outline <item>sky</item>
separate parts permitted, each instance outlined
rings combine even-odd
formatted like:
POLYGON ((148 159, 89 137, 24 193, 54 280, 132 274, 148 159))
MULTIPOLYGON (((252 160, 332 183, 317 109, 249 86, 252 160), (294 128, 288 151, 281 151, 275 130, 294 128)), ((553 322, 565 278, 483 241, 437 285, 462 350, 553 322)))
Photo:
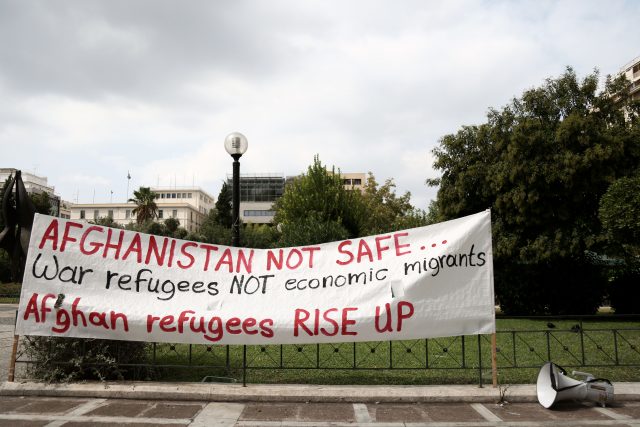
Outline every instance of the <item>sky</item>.
POLYGON ((640 55, 640 1, 569 1, 283 0, 255 1, 77 0, 0 0, 0 167, 11 167, 45 176, 64 200, 81 203, 124 202, 138 186, 198 186, 216 197, 233 164, 224 147, 224 136, 235 131, 245 134, 250 147, 241 159, 241 173, 279 173, 287 176, 304 173, 317 154, 323 164, 348 172, 372 172, 379 183, 393 178, 398 195, 410 190, 413 205, 425 210, 438 189, 426 186, 425 179, 439 176, 433 168, 432 151, 442 137, 468 125, 484 123, 488 109, 503 107, 525 90, 543 84, 546 78, 560 76, 569 65, 582 77, 598 69, 603 79, 640 55))

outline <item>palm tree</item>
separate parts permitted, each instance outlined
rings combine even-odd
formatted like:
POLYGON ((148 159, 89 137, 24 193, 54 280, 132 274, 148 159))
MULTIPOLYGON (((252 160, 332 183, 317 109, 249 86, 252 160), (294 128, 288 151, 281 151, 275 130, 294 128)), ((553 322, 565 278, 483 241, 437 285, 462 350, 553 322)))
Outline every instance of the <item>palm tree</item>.
POLYGON ((151 191, 149 187, 140 187, 139 190, 134 190, 133 194, 134 198, 127 200, 136 204, 136 209, 135 207, 132 212, 136 217, 137 224, 142 224, 148 220, 153 220, 157 215, 158 208, 155 201, 157 194, 151 191))

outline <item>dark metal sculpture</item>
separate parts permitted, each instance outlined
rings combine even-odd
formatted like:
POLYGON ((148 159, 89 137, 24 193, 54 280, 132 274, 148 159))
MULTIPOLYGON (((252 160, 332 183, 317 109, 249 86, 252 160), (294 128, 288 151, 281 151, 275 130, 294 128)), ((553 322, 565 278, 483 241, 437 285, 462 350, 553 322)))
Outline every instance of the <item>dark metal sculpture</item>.
POLYGON ((7 251, 11 260, 11 270, 13 281, 21 282, 27 255, 30 237, 35 214, 36 210, 27 192, 21 177, 21 171, 16 171, 15 176, 9 178, 10 181, 4 193, 2 203, 2 213, 5 223, 5 227, 0 233, 0 247, 7 251))

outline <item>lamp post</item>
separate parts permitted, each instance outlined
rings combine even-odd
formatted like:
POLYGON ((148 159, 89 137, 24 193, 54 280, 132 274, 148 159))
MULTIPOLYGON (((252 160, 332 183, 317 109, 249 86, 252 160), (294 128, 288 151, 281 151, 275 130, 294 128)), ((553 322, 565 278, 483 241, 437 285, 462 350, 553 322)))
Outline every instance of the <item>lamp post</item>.
POLYGON ((226 151, 231 155, 234 160, 233 165, 232 205, 232 241, 233 246, 238 247, 240 246, 240 231, 239 227, 240 221, 240 166, 239 159, 246 151, 248 147, 248 142, 246 138, 242 133, 234 132, 226 136, 224 143, 226 151))

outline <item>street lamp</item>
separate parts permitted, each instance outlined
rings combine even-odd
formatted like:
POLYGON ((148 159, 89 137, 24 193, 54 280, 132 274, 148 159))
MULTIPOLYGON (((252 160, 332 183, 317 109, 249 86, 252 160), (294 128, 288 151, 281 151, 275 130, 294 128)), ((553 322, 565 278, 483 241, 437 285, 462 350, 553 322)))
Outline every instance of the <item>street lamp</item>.
POLYGON ((226 136, 224 143, 226 151, 231 155, 234 160, 233 165, 232 207, 232 232, 233 246, 238 247, 240 246, 240 231, 239 227, 240 221, 240 166, 239 159, 246 151, 248 147, 248 142, 246 137, 242 134, 238 132, 234 132, 226 136))

